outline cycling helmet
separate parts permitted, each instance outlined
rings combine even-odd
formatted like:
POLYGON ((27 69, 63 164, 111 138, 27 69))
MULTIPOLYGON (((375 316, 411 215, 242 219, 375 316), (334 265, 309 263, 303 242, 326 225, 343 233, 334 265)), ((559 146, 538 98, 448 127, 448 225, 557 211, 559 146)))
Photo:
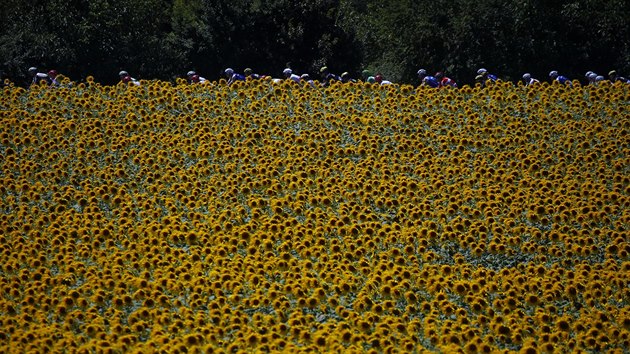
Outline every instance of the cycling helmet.
POLYGON ((302 74, 301 77, 302 80, 310 80, 310 78, 309 74, 305 73, 306 74, 302 74))
POLYGON ((252 73, 253 75, 253 70, 250 68, 245 68, 244 70, 244 74, 247 76, 251 75, 252 73))
POLYGON ((424 69, 420 69, 417 71, 417 75, 420 76, 425 76, 427 75, 427 71, 424 69))
POLYGON ((585 74, 585 78, 589 78, 591 75, 592 73, 593 75, 593 71, 587 71, 585 74))
POLYGON ((31 67, 27 70, 31 73, 33 73, 38 71, 37 67, 31 67))
POLYGON ((523 74, 522 78, 527 81, 531 79, 531 75, 528 73, 524 73, 526 74, 523 74))
POLYGON ((194 71, 188 71, 187 76, 189 77, 193 77, 191 76, 196 75, 196 72, 194 71))
POLYGON ((611 76, 616 77, 617 75, 617 74, 616 70, 612 70, 608 73, 609 77, 611 76))
POLYGON ((320 70, 320 73, 324 73, 328 72, 328 70, 327 66, 323 66, 320 70))
POLYGON ((600 82, 605 80, 604 76, 600 75, 596 76, 595 80, 596 82, 600 82))
POLYGON ((444 76, 443 72, 438 72, 434 75, 436 79, 441 80, 444 76))
POLYGON ((286 76, 290 76, 292 74, 292 70, 290 68, 286 68, 283 70, 283 74, 286 76))
POLYGON ((128 72, 123 70, 124 71, 120 71, 119 74, 120 77, 129 76, 129 73, 128 72))
POLYGON ((228 68, 224 70, 225 74, 230 75, 231 75, 235 72, 234 71, 232 68, 228 68))
POLYGON ((482 75, 487 73, 487 70, 484 68, 480 68, 479 70, 478 68, 477 75, 482 75))
POLYGON ((558 76, 558 72, 554 70, 549 73, 549 77, 554 78, 558 76))

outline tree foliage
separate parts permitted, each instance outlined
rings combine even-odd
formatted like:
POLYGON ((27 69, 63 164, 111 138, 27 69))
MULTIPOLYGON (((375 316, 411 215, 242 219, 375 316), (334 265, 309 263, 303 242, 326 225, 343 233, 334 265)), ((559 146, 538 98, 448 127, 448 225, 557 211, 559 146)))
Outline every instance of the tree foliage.
POLYGON ((124 69, 139 78, 173 79, 193 68, 209 78, 218 78, 227 66, 240 70, 246 67, 277 77, 287 64, 299 72, 315 72, 324 64, 337 72, 348 71, 357 76, 362 69, 369 69, 395 81, 415 83, 415 71, 422 66, 431 72, 442 71, 462 83, 471 82, 478 67, 485 67, 506 79, 517 79, 525 70, 544 80, 549 70, 556 69, 570 77, 581 78, 586 69, 604 73, 613 68, 626 73, 630 70, 630 28, 627 15, 630 11, 630 3, 623 0, 577 0, 554 2, 539 0, 519 0, 508 2, 496 0, 391 0, 313 0, 297 2, 286 0, 36 0, 4 0, 0 6, 0 71, 17 82, 26 82, 26 69, 30 66, 55 69, 77 79, 90 75, 105 83, 116 82, 118 71, 124 69))

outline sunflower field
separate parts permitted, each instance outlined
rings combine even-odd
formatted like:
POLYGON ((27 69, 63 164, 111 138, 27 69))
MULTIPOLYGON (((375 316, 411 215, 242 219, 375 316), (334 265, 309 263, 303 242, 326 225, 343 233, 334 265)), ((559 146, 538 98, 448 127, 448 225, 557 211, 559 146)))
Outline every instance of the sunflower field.
POLYGON ((568 352, 627 352, 630 347, 630 88, 626 85, 566 86, 543 84, 527 88, 506 81, 492 86, 437 90, 403 85, 337 84, 325 88, 254 81, 226 85, 225 81, 195 85, 146 80, 142 86, 103 86, 91 79, 69 87, 7 87, 0 91, 0 352, 142 353, 159 352, 483 352, 563 353, 568 352))

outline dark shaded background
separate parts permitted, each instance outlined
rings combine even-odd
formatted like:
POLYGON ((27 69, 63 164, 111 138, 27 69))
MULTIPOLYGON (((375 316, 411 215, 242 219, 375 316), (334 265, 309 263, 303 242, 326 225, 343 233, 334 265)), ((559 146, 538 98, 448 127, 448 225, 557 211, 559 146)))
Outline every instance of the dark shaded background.
POLYGON ((518 80, 525 71, 545 81, 550 70, 556 70, 572 79, 583 79, 587 69, 604 75, 616 68, 622 75, 630 73, 630 0, 602 0, 554 1, 532 0, 501 1, 493 0, 364 0, 313 0, 300 2, 284 0, 73 0, 27 1, 4 0, 0 6, 0 74, 18 84, 27 85, 27 67, 36 66, 42 71, 54 69, 79 82, 89 75, 106 85, 118 82, 118 70, 128 70, 135 78, 173 80, 192 69, 209 79, 218 79, 225 67, 232 67, 239 72, 249 66, 257 72, 279 77, 287 64, 300 74, 306 72, 315 76, 322 65, 328 65, 333 72, 349 71, 356 78, 364 68, 381 74, 392 81, 417 84, 416 71, 422 67, 430 72, 444 71, 461 84, 472 83, 480 66, 506 80, 518 80))

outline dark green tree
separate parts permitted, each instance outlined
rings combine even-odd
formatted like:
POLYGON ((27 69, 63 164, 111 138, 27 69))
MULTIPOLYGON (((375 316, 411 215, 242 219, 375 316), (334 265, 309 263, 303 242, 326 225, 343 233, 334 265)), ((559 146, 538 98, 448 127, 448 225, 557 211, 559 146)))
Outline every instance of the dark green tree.
POLYGON ((335 72, 349 71, 355 75, 367 68, 397 82, 417 83, 416 70, 422 67, 432 72, 443 71, 460 83, 472 83, 477 69, 482 66, 508 80, 517 80, 526 70, 544 81, 550 69, 558 70, 572 78, 582 78, 585 71, 590 70, 603 74, 613 68, 624 74, 630 73, 630 26, 627 15, 630 11, 630 2, 622 0, 575 0, 556 2, 540 0, 517 0, 509 2, 494 0, 390 0, 313 0, 297 2, 286 0, 33 0, 5 0, 0 3, 0 72, 17 82, 26 84, 26 69, 36 65, 43 70, 53 68, 77 80, 92 75, 104 84, 118 81, 117 72, 123 68, 137 78, 174 80, 192 69, 211 79, 218 79, 227 66, 239 71, 251 66, 257 72, 278 76, 287 64, 298 72, 316 73, 323 64, 335 72))

